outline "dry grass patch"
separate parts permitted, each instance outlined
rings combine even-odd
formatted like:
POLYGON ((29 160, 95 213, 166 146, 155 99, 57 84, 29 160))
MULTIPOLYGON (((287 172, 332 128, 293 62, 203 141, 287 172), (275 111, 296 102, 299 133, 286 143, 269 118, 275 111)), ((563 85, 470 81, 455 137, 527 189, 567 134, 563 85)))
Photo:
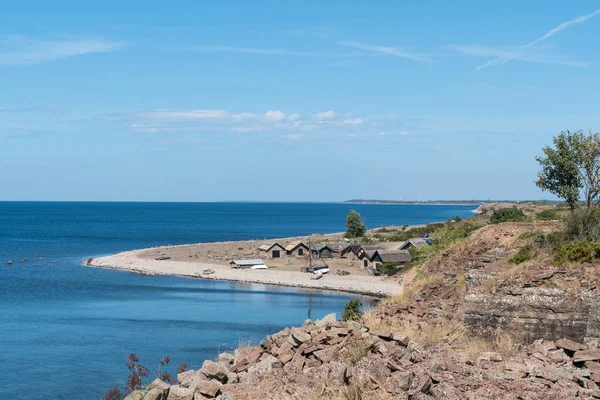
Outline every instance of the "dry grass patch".
POLYGON ((488 352, 497 352, 506 358, 514 355, 522 349, 522 345, 514 341, 512 337, 507 334, 500 334, 490 338, 469 336, 462 344, 462 346, 473 361, 478 358, 481 353, 488 352))
POLYGON ((408 286, 404 287, 403 292, 399 295, 391 297, 386 302, 394 304, 399 304, 407 302, 411 300, 424 288, 433 285, 441 284, 443 281, 442 275, 432 275, 427 277, 421 278, 414 281, 408 286))
POLYGON ((351 365, 355 364, 362 359, 368 356, 370 352, 371 348, 370 344, 363 340, 359 340, 354 342, 351 342, 345 345, 343 350, 343 354, 341 353, 342 358, 346 364, 351 365))
POLYGON ((442 342, 453 343, 463 340, 467 333, 467 329, 462 323, 458 323, 455 321, 445 321, 442 323, 433 324, 423 323, 412 323, 406 320, 403 320, 394 325, 394 331, 397 331, 406 335, 420 345, 435 345, 442 342))

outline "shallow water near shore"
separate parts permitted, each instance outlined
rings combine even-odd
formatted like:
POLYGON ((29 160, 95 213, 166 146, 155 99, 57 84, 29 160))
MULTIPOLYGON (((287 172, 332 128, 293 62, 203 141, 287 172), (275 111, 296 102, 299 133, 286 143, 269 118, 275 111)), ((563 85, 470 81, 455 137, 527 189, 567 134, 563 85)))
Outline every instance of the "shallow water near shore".
POLYGON ((170 355, 173 370, 182 361, 197 369, 205 358, 213 358, 220 352, 248 342, 256 343, 269 334, 291 325, 299 325, 307 318, 319 318, 333 311, 339 315, 350 296, 331 292, 318 292, 262 285, 199 280, 164 276, 146 276, 117 271, 81 267, 80 260, 84 257, 158 245, 291 236, 340 231, 344 230, 344 219, 349 209, 354 208, 362 214, 369 226, 414 224, 447 219, 454 216, 469 217, 472 206, 407 206, 283 203, 53 203, 0 202, 0 357, 4 369, 0 397, 21 400, 35 397, 58 399, 99 399, 114 383, 121 383, 126 379, 125 356, 135 351, 153 376, 161 356, 170 355), (9 260, 13 261, 12 267, 5 264, 9 260))

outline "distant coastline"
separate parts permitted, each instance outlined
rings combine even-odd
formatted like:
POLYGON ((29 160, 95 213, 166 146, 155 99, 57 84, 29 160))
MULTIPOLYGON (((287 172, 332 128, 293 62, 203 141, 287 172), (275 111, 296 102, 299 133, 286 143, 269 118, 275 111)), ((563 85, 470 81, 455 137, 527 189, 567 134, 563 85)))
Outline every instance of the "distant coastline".
POLYGON ((469 200, 434 200, 414 201, 392 200, 368 199, 353 199, 342 201, 341 204, 366 204, 389 205, 429 205, 452 206, 480 206, 484 204, 495 203, 507 203, 511 204, 530 203, 536 203, 549 204, 560 203, 560 201, 546 200, 469 200))

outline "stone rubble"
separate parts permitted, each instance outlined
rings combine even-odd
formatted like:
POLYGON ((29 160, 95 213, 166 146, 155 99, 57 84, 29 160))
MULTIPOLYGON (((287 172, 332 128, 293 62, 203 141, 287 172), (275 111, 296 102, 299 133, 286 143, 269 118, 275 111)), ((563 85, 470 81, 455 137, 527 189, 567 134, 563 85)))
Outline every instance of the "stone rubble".
POLYGON ((358 386, 367 399, 369 393, 396 399, 422 400, 497 399, 600 399, 600 350, 597 340, 589 340, 586 345, 566 339, 554 341, 537 340, 519 355, 506 358, 496 352, 482 352, 475 361, 458 352, 438 351, 434 348, 424 349, 399 332, 369 330, 357 322, 335 322, 329 317, 327 324, 315 324, 308 321, 301 327, 284 330, 269 336, 259 346, 237 349, 233 354, 223 353, 214 361, 205 361, 199 370, 186 371, 178 375, 178 384, 171 386, 157 379, 144 392, 136 391, 128 396, 127 400, 202 400, 206 399, 237 400, 305 398, 316 399, 331 393, 348 393, 358 386))

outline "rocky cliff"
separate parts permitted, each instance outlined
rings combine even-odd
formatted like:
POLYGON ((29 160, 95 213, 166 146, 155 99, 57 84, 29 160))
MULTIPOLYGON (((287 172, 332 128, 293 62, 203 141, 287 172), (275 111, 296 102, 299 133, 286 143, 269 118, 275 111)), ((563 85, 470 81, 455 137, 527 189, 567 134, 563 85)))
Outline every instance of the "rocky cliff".
POLYGON ((364 316, 360 322, 340 322, 331 317, 315 322, 307 321, 302 327, 286 329, 270 336, 259 346, 239 349, 232 354, 222 354, 214 361, 206 361, 199 370, 186 372, 178 376, 179 384, 170 386, 156 380, 146 390, 132 393, 127 400, 260 399, 393 399, 471 399, 600 399, 600 347, 597 339, 600 335, 597 283, 599 266, 592 264, 557 268, 543 254, 530 262, 514 265, 508 261, 536 232, 557 229, 551 224, 513 223, 485 227, 475 232, 467 239, 416 270, 415 279, 402 296, 390 299, 364 316))

